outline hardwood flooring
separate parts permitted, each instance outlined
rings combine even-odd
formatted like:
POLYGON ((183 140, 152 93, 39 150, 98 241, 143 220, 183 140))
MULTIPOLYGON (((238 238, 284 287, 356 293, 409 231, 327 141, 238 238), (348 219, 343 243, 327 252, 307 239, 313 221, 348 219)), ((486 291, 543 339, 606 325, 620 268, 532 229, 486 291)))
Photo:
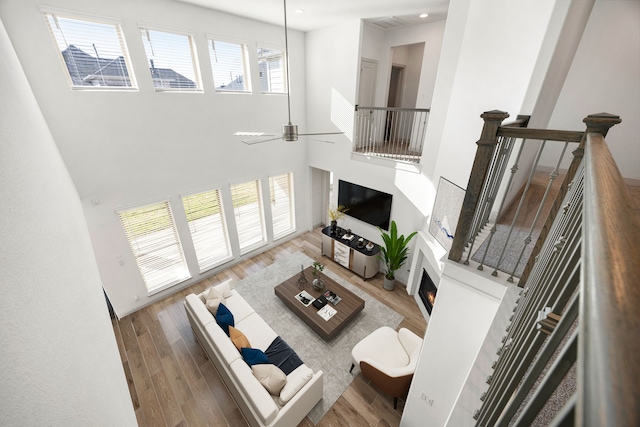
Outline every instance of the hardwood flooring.
MULTIPOLYGON (((321 255, 321 232, 318 228, 223 271, 179 292, 119 320, 113 320, 113 327, 139 426, 233 426, 248 426, 244 418, 214 367, 197 341, 188 322, 182 303, 183 298, 190 293, 198 293, 229 278, 238 281, 293 253, 301 251, 311 258, 323 262, 326 267, 404 316, 400 326, 408 328, 420 336, 424 336, 426 323, 413 297, 406 294, 404 286, 398 284, 393 292, 382 289, 383 277, 381 273, 365 282, 360 277, 321 255)), ((340 426, 399 426, 404 403, 400 399, 397 410, 393 410, 393 399, 380 392, 359 374, 318 424, 319 427, 340 426)), ((305 427, 314 424, 306 417, 299 425, 305 427)), ((349 368, 351 361, 345 361, 345 369, 349 368)))

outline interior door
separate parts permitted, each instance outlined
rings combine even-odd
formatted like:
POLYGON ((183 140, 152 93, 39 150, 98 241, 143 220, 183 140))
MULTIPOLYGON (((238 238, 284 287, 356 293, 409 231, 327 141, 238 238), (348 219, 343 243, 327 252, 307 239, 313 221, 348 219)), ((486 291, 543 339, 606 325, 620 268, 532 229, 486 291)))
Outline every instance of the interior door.
POLYGON ((366 107, 370 107, 374 106, 375 100, 377 69, 378 66, 377 61, 363 58, 361 60, 358 94, 358 105, 366 107))

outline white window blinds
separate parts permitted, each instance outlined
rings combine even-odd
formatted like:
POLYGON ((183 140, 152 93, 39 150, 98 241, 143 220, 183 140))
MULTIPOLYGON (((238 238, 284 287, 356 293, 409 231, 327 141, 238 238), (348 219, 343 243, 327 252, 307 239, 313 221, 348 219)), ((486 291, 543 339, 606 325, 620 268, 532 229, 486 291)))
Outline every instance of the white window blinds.
POLYGON ((214 81, 215 89, 219 91, 250 91, 250 78, 248 68, 248 50, 245 44, 212 40, 209 40, 209 51, 214 81))
POLYGON ((257 180, 231 186, 231 192, 234 209, 234 213, 238 235, 240 249, 241 255, 260 246, 266 242, 263 207, 260 186, 260 181, 257 180))
POLYGON ((220 190, 216 189, 209 191, 181 197, 183 203, 199 266, 201 272, 220 264, 231 258, 231 250, 228 237, 227 227, 221 200, 220 190))
POLYGON ((191 91, 200 90, 201 86, 194 40, 192 36, 141 28, 141 33, 154 86, 158 90, 168 90, 191 91))
POLYGON ((118 212, 120 219, 136 261, 149 293, 161 290, 185 280, 190 277, 168 201, 163 202, 118 212))
POLYGON ((260 47, 258 47, 258 57, 260 77, 261 91, 264 93, 286 93, 284 53, 282 51, 260 47))
POLYGON ((73 87, 80 88, 130 88, 135 86, 131 67, 121 29, 119 25, 68 18, 46 12, 45 17, 52 36, 58 48, 73 87))
POLYGON ((293 199, 293 173, 289 173, 271 177, 269 179, 273 232, 274 240, 281 238, 295 231, 295 213, 293 199))

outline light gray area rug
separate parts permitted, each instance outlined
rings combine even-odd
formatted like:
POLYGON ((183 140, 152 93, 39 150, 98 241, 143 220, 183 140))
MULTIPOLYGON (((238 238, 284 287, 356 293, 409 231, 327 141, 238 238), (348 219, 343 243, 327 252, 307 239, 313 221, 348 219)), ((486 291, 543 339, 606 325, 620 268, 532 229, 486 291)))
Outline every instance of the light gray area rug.
MULTIPOLYGON (((275 294, 273 288, 290 277, 300 274, 301 266, 307 269, 312 263, 312 259, 299 252, 275 263, 237 283, 235 288, 264 320, 291 346, 305 363, 315 371, 322 370, 324 383, 323 398, 307 416, 316 425, 354 379, 358 371, 348 372, 352 362, 351 349, 363 338, 378 328, 385 325, 395 329, 403 319, 401 315, 331 272, 325 269, 327 276, 365 300, 365 308, 336 338, 329 342, 324 341, 284 305, 275 294)), ((307 273, 307 279, 310 283, 312 278, 307 273)), ((340 309, 339 303, 335 308, 340 309)))

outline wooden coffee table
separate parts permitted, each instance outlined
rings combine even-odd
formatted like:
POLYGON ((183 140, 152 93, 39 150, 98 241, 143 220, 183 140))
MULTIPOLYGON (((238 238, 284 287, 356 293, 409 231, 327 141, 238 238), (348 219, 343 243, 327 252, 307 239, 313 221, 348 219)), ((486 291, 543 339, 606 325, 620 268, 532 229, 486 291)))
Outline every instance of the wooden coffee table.
MULTIPOLYGON (((299 273, 278 285, 274 289, 275 293, 291 311, 292 311, 314 331, 326 341, 330 341, 351 321, 355 318, 358 313, 364 309, 365 301, 331 279, 324 275, 322 277, 325 283, 325 288, 322 292, 329 290, 332 291, 342 299, 336 306, 330 302, 326 303, 338 312, 326 322, 318 313, 318 309, 311 304, 306 307, 295 297, 301 292, 298 286, 298 279, 300 275, 299 273)), ((312 267, 305 269, 305 275, 309 281, 304 290, 310 294, 315 298, 320 297, 322 293, 313 289, 311 285, 311 273, 312 267)))

